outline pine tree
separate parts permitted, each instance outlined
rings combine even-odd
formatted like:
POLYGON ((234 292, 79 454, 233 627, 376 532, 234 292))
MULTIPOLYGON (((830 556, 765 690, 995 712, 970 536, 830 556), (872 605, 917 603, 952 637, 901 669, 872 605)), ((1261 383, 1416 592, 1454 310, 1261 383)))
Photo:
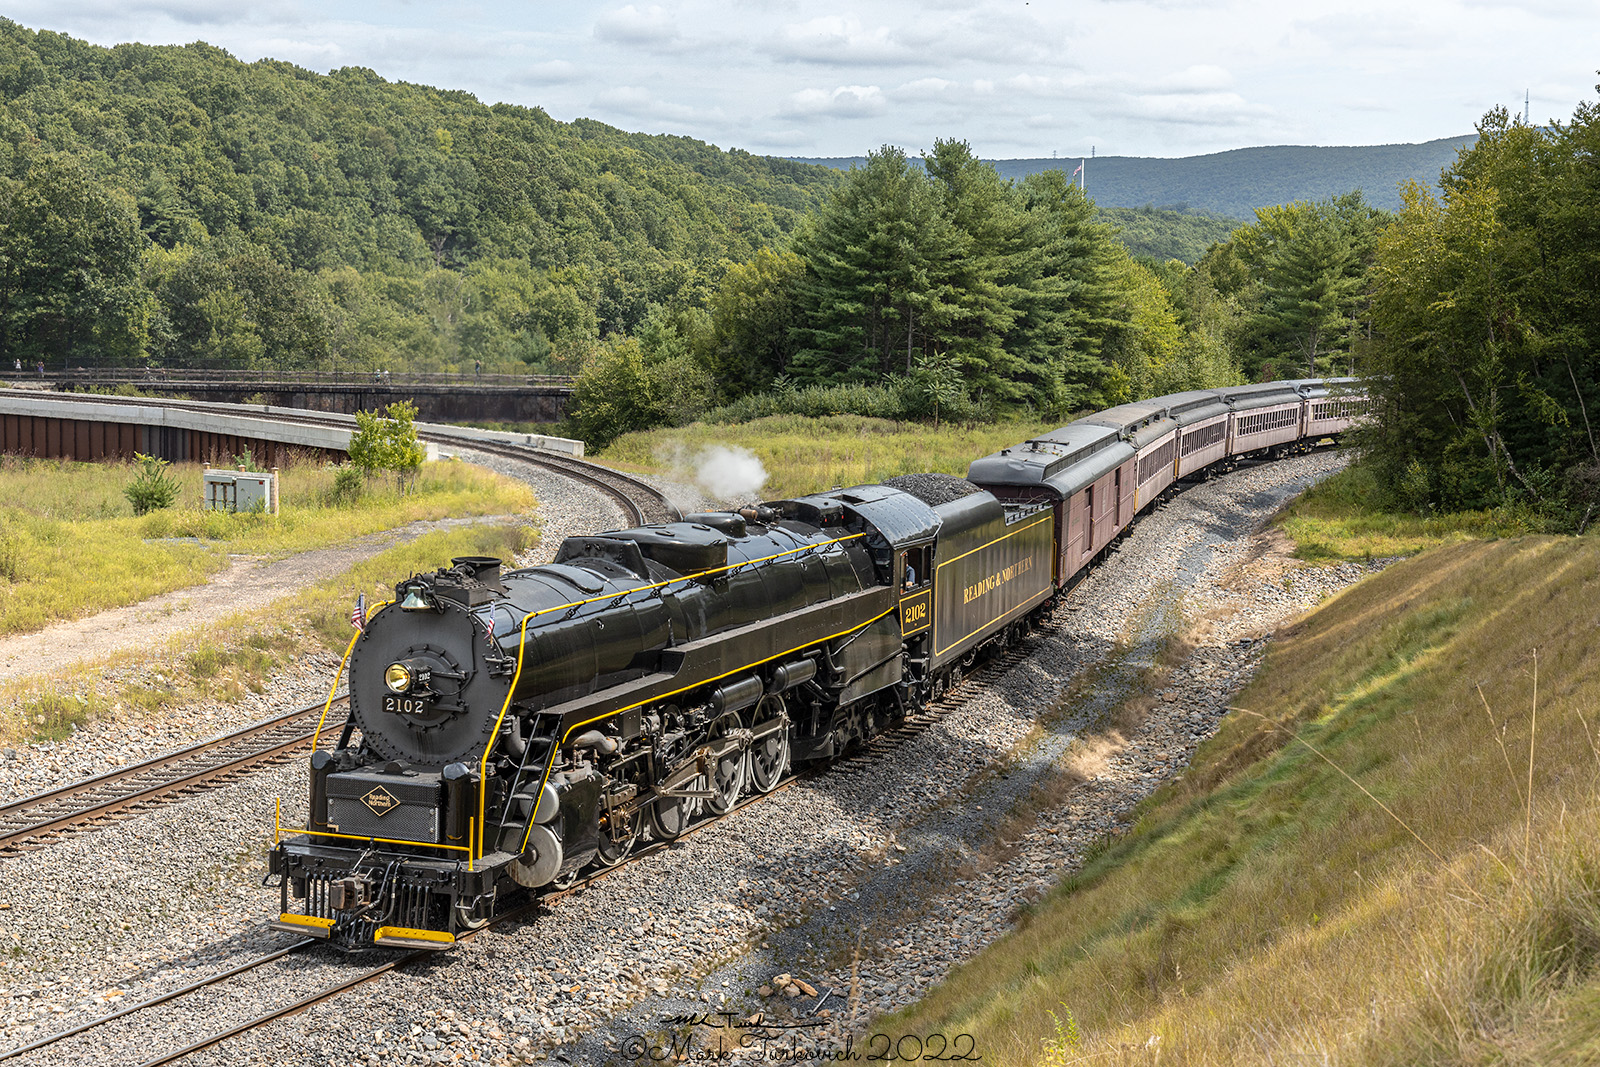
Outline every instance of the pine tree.
POLYGON ((1063 413, 1079 410, 1098 399, 1107 367, 1100 357, 1105 341, 1121 322, 1117 311, 1118 265, 1126 255, 1117 244, 1112 229, 1094 220, 1094 205, 1058 169, 1028 175, 1019 186, 1030 218, 1029 241, 1040 250, 1037 273, 1021 298, 1022 311, 1009 343, 1034 347, 1047 352, 1054 390, 1049 407, 1063 413))
POLYGON ((1298 365, 1307 377, 1316 376, 1347 343, 1360 286, 1360 274, 1351 235, 1340 226, 1330 210, 1318 206, 1303 212, 1289 239, 1276 244, 1265 257, 1263 282, 1265 322, 1291 344, 1300 358, 1298 365))
POLYGON ((1042 256, 1031 242, 1026 212, 1013 186, 999 177, 993 166, 975 159, 965 141, 939 140, 923 159, 944 215, 958 236, 959 254, 951 265, 951 318, 941 332, 945 349, 963 368, 969 390, 1005 403, 1038 399, 1041 387, 1051 382, 1048 349, 1017 335, 1016 326, 1024 313, 1023 298, 1038 276, 1042 256))
POLYGON ((945 218, 926 177, 897 148, 886 146, 868 156, 866 166, 852 169, 827 204, 798 231, 793 249, 806 261, 807 271, 797 288, 800 317, 792 376, 800 382, 874 381, 892 373, 909 371, 916 354, 931 352, 958 314, 951 272, 962 251, 962 239, 945 218))

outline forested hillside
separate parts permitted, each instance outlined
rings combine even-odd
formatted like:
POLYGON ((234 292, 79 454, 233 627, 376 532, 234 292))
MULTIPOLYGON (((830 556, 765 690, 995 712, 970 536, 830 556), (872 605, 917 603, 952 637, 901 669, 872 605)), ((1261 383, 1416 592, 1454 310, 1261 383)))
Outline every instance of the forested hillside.
POLYGON ((937 421, 1029 413, 1060 419, 1088 406, 1270 374, 1349 367, 1375 216, 1359 198, 1283 208, 1231 233, 1227 222, 1184 213, 1129 211, 1121 221, 1136 258, 1060 170, 1007 181, 958 139, 939 140, 918 159, 886 146, 850 174, 727 151, 686 139, 629 134, 586 120, 563 125, 535 109, 483 105, 464 93, 386 82, 374 72, 347 68, 324 76, 271 60, 244 65, 211 46, 103 48, 0 21, 0 347, 7 357, 62 365, 105 363, 339 369, 398 368, 580 371, 570 427, 596 445, 630 429, 782 412, 847 412, 937 421))
POLYGON ((1227 239, 1232 232, 1244 223, 1238 219, 1174 209, 1160 209, 1147 206, 1135 208, 1098 208, 1097 217, 1115 228, 1117 236, 1133 255, 1150 257, 1159 260, 1176 259, 1189 265, 1198 261, 1213 244, 1227 239))
POLYGON ((634 330, 653 303, 702 303, 724 260, 747 261, 760 247, 783 242, 799 217, 840 180, 832 171, 712 147, 689 139, 628 134, 595 122, 558 123, 538 109, 484 105, 465 93, 387 82, 369 70, 348 68, 325 76, 272 60, 245 64, 210 46, 104 48, 0 20, 0 194, 5 206, 5 275, 0 284, 0 344, 23 360, 130 361, 446 366, 574 361, 599 334, 634 330))
MULTIPOLYGON (((0 356, 28 362, 348 368, 576 370, 572 429, 597 445, 631 429, 767 415, 852 413, 902 419, 1058 418, 1140 396, 1244 380, 1371 371, 1384 395, 1383 420, 1370 442, 1386 491, 1411 507, 1521 507, 1553 527, 1587 527, 1600 512, 1600 290, 1596 109, 1584 104, 1569 124, 1531 128, 1492 112, 1434 191, 1413 183, 1396 217, 1354 192, 1259 208, 1243 226, 1190 212, 1114 211, 1123 238, 1058 168, 1009 179, 957 138, 939 140, 917 159, 886 145, 849 173, 719 149, 690 139, 629 134, 588 120, 559 124, 537 109, 483 105, 464 93, 387 82, 369 70, 345 69, 324 76, 271 60, 244 65, 211 46, 103 48, 0 21, 0 356)), ((1091 190, 1113 161, 1095 161, 1091 190)))
POLYGON ((1080 191, 1058 170, 1006 182, 961 141, 940 140, 917 162, 890 145, 875 152, 797 226, 790 243, 730 268, 704 308, 657 308, 635 336, 603 346, 587 364, 573 400, 576 430, 599 445, 629 430, 703 420, 737 421, 773 414, 823 415, 844 412, 895 419, 984 418, 1030 412, 1050 420, 1144 396, 1268 377, 1349 372, 1363 343, 1373 243, 1387 216, 1356 195, 1262 211, 1195 263, 1133 257, 1080 191))
MULTIPOLYGON (((1323 200, 1358 190, 1373 206, 1392 211, 1400 206, 1400 187, 1409 180, 1431 185, 1462 149, 1472 145, 1475 135, 1463 135, 1421 143, 1367 146, 1274 146, 1246 148, 1199 156, 1174 158, 1106 156, 1086 160, 1087 192, 1101 208, 1150 206, 1204 212, 1232 218, 1249 218, 1256 209, 1301 201, 1323 200)), ((991 160, 1001 177, 1016 179, 1048 169, 1074 173, 1080 159, 1039 158, 991 160)), ((805 158, 795 160, 845 169, 863 163, 863 157, 805 158)))

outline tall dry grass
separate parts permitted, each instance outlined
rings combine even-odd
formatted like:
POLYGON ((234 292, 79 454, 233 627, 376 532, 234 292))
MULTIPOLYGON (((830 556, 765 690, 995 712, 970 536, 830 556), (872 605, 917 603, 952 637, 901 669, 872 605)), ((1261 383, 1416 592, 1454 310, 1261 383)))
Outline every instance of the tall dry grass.
POLYGON ((958 970, 920 1004, 874 1029, 973 1034, 992 1063, 1409 1064, 1600 1062, 1600 783, 1600 650, 1594 639, 1600 588, 1600 541, 1527 538, 1449 546, 1409 560, 1343 593, 1283 636, 1238 704, 1256 713, 1231 715, 1185 777, 1147 801, 1134 828, 1036 906, 1023 928, 958 970), (1063 1048, 1055 1024, 1068 1013, 1082 1035, 1063 1048))
POLYGON ((1059 425, 1055 422, 1016 421, 988 424, 947 424, 936 430, 928 425, 848 415, 813 418, 790 415, 761 418, 743 424, 703 424, 622 435, 599 455, 600 460, 692 480, 696 454, 711 446, 724 445, 746 448, 761 459, 770 477, 759 493, 764 499, 776 499, 816 492, 830 487, 875 482, 900 474, 934 471, 964 476, 973 459, 1021 442, 1059 425))

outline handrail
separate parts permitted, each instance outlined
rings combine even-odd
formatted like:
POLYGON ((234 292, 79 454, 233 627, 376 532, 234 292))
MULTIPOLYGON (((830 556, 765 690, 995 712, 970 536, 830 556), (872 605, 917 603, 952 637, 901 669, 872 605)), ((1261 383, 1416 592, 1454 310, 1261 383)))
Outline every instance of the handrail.
POLYGON ((150 368, 132 367, 77 367, 47 364, 42 375, 35 366, 25 366, 20 370, 0 364, 0 381, 9 382, 41 381, 166 386, 183 383, 296 384, 360 385, 386 387, 401 385, 438 385, 539 386, 553 388, 571 388, 577 378, 565 375, 453 372, 390 372, 369 370, 299 370, 264 368, 251 370, 173 367, 150 368))

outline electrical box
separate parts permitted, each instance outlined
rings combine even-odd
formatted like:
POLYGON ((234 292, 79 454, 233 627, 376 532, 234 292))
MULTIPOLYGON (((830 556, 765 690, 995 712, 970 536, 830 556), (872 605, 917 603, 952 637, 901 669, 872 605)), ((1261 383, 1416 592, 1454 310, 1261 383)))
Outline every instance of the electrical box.
POLYGON ((204 499, 206 509, 232 512, 260 510, 268 514, 278 514, 278 472, 275 468, 269 472, 236 471, 208 469, 204 471, 204 499))

